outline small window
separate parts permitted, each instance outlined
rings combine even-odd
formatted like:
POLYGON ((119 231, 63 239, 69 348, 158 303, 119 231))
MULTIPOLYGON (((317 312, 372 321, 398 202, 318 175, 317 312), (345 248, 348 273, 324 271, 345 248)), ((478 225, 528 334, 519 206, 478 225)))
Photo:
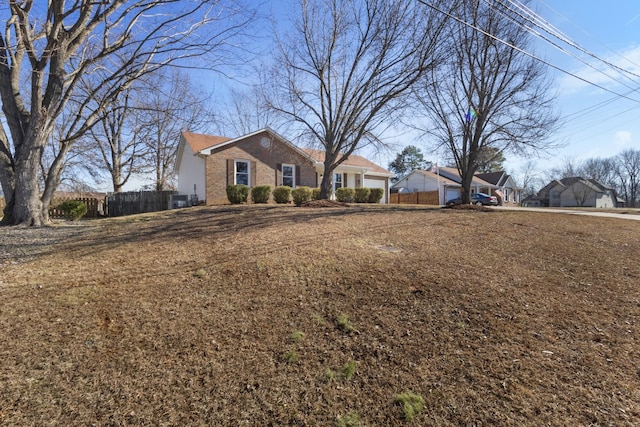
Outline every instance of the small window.
POLYGON ((505 189, 505 201, 508 202, 510 201, 510 193, 509 188, 505 188, 504 191, 505 189))
POLYGON ((249 180, 250 170, 250 165, 248 161, 236 160, 235 163, 235 184, 243 184, 249 186, 250 184, 249 180))
POLYGON ((294 188, 296 183, 295 182, 295 166, 293 165, 287 164, 283 164, 282 167, 282 185, 287 186, 294 188))
POLYGON ((336 173, 334 176, 334 191, 338 189, 343 187, 343 175, 340 173, 336 173))

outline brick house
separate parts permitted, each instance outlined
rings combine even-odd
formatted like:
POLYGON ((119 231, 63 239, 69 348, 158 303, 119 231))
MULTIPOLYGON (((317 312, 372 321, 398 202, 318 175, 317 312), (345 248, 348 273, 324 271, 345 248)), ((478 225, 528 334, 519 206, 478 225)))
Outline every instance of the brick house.
MULTIPOLYGON (((182 132, 178 149, 175 171, 178 178, 178 194, 193 195, 208 205, 228 203, 225 187, 230 184, 244 184, 249 186, 268 185, 274 188, 279 185, 318 187, 322 179, 323 167, 323 153, 316 150, 299 148, 270 129, 266 128, 234 139, 188 132, 182 132)), ((382 203, 388 202, 389 181, 393 174, 360 156, 352 155, 336 169, 333 184, 334 190, 342 186, 355 188, 360 187, 381 188, 385 190, 382 203)))

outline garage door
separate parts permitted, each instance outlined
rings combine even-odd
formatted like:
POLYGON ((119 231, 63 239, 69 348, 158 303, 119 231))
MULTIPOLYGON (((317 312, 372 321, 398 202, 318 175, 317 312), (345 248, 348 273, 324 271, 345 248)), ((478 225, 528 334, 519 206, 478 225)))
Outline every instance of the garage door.
POLYGON ((370 188, 380 188, 384 190, 384 193, 380 203, 387 203, 388 199, 388 196, 387 196, 385 187, 386 179, 377 179, 365 176, 364 178, 363 187, 370 188))
POLYGON ((446 202, 446 201, 460 197, 460 190, 458 189, 451 189, 447 188, 446 191, 445 204, 446 202))

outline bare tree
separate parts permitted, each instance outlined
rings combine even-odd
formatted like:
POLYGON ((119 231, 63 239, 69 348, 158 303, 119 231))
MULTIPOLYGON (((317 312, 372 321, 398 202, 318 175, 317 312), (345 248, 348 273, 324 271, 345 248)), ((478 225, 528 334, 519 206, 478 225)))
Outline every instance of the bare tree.
POLYGON ((620 187, 619 187, 628 207, 636 207, 640 198, 640 150, 630 150, 632 149, 621 152, 616 158, 616 174, 619 181, 620 187))
POLYGON ((323 175, 321 185, 321 198, 330 197, 333 173, 336 167, 357 149, 368 145, 381 146, 381 141, 377 133, 403 106, 406 94, 426 70, 434 66, 439 58, 438 52, 441 47, 439 36, 445 18, 413 1, 403 0, 305 0, 300 3, 300 13, 291 33, 279 42, 279 52, 271 79, 275 96, 271 96, 269 107, 299 124, 303 134, 323 147, 325 155, 323 175))
POLYGON ((561 163, 546 172, 547 180, 570 178, 581 177, 584 173, 584 167, 583 163, 576 158, 567 156, 562 159, 561 163))
POLYGON ((173 169, 175 163, 181 130, 200 131, 206 131, 212 122, 210 113, 207 106, 207 96, 195 88, 186 74, 175 70, 170 73, 157 73, 145 82, 146 89, 138 95, 137 108, 137 115, 141 133, 141 139, 145 147, 144 163, 147 171, 153 175, 153 190, 161 191, 174 188, 173 169))
POLYGON ((532 160, 528 160, 528 161, 524 163, 520 169, 520 175, 518 184, 522 187, 522 197, 523 199, 529 196, 536 194, 538 189, 543 186, 543 182, 541 178, 537 172, 537 166, 536 162, 532 160))
POLYGON ((262 91, 258 88, 252 88, 246 91, 236 90, 232 90, 229 102, 226 106, 226 111, 218 115, 215 121, 217 125, 217 130, 220 134, 234 137, 247 134, 266 127, 275 128, 277 123, 277 118, 268 107, 262 96, 262 91))
POLYGON ((429 122, 425 132, 435 138, 437 146, 451 154, 462 179, 463 201, 469 202, 471 183, 483 150, 493 149, 497 152, 522 154, 547 149, 552 146, 549 137, 557 126, 559 117, 553 110, 553 100, 543 64, 522 52, 532 47, 530 36, 522 17, 511 11, 509 7, 499 3, 479 0, 463 0, 455 11, 449 13, 430 2, 423 2, 426 7, 438 10, 449 17, 448 46, 448 60, 430 73, 416 92, 417 98, 429 122))
POLYGON ((586 178, 595 180, 611 188, 617 188, 617 183, 615 173, 615 158, 591 158, 584 161, 582 166, 583 176, 586 178))
POLYGON ((0 97, 11 141, 3 141, 3 154, 0 158, 0 176, 13 178, 1 180, 8 202, 3 220, 3 224, 24 224, 38 226, 48 221, 48 206, 72 143, 94 125, 108 104, 137 79, 159 68, 223 49, 247 24, 246 10, 234 3, 215 0, 119 0, 105 1, 79 0, 71 2, 51 0, 45 6, 32 0, 10 1, 9 6, 0 9, 6 27, 0 35, 0 97), (58 153, 47 174, 42 195, 38 183, 38 171, 44 146, 53 132, 57 118, 66 110, 74 97, 77 107, 75 119, 67 128, 58 153), (103 70, 108 78, 94 80, 95 86, 81 92, 79 86, 82 76, 90 75, 98 69, 103 70), (96 101, 94 94, 104 94, 96 101))
POLYGON ((135 93, 131 88, 121 94, 115 103, 108 107, 98 124, 91 129, 85 138, 90 148, 89 155, 93 151, 98 155, 89 157, 87 165, 91 167, 93 176, 98 175, 97 171, 107 171, 111 181, 113 192, 121 192, 123 187, 134 174, 142 172, 142 161, 144 157, 144 146, 141 136, 141 130, 137 118, 133 97, 135 93))

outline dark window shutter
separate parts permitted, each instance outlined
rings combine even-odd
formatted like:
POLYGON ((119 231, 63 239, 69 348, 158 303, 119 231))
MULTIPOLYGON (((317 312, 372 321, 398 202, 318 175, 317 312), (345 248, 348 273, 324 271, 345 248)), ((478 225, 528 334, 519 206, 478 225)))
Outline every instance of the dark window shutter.
POLYGON ((276 168, 276 186, 281 186, 282 184, 282 165, 281 163, 277 163, 276 168))
POLYGON ((342 183, 343 187, 347 187, 347 173, 343 173, 343 181, 342 183))
POLYGON ((227 162, 227 185, 233 185, 235 181, 234 177, 235 169, 235 163, 234 159, 228 159, 227 162))
POLYGON ((300 180, 300 167, 297 165, 294 166, 295 170, 295 186, 299 186, 301 185, 300 180))
POLYGON ((257 162, 255 161, 251 161, 250 164, 250 168, 251 168, 250 172, 251 176, 250 182, 250 186, 253 186, 251 187, 258 185, 258 184, 256 180, 257 173, 256 172, 257 166, 257 162))

